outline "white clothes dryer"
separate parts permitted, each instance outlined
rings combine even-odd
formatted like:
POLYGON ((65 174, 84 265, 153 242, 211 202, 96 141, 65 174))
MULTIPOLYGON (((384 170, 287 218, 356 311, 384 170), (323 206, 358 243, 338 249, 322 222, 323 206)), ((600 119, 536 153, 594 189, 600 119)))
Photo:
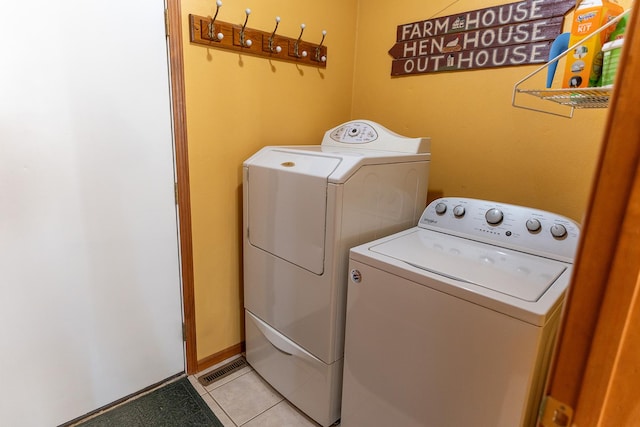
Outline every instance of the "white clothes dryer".
POLYGON ((499 427, 534 426, 553 347, 565 292, 570 280, 579 234, 579 225, 566 217, 539 210, 494 202, 463 198, 443 198, 429 204, 416 227, 352 248, 350 254, 341 427, 371 427, 396 425, 406 427, 499 427))
POLYGON ((266 146, 244 162, 243 170, 244 232, 244 292, 246 357, 250 365, 290 402, 324 427, 333 424, 340 416, 348 251, 352 246, 411 227, 415 224, 426 204, 427 182, 430 158, 430 140, 426 138, 404 138, 373 122, 358 120, 343 124, 326 132, 320 146, 266 146))

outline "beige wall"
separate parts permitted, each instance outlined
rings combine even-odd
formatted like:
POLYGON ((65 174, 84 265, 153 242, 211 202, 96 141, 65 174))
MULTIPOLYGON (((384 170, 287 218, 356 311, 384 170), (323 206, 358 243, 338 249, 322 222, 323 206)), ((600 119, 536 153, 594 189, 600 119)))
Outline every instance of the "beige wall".
POLYGON ((182 0, 187 113, 192 207, 197 343, 199 360, 234 346, 243 340, 241 266, 241 163, 263 145, 318 144, 324 131, 349 119, 364 118, 374 120, 399 133, 411 136, 432 136, 432 164, 429 187, 432 195, 455 195, 499 200, 555 211, 582 221, 607 111, 603 110, 579 110, 571 120, 513 108, 511 104, 512 85, 536 67, 527 66, 390 78, 391 57, 386 52, 394 45, 396 25, 506 3, 481 1, 452 1, 388 0, 282 0, 233 2, 226 0, 217 19, 238 24, 244 22, 244 8, 252 8, 248 26, 270 32, 277 14, 283 18, 277 33, 297 38, 302 21, 307 25, 303 39, 318 43, 323 29, 327 29, 328 65, 325 70, 268 60, 189 44, 188 13, 207 16, 216 8, 213 0, 182 0))
POLYGON ((418 75, 390 78, 391 58, 387 52, 395 44, 395 26, 422 20, 505 3, 507 1, 460 1, 436 0, 428 2, 420 0, 369 0, 360 2, 352 117, 364 117, 379 122, 396 131, 411 136, 432 136, 432 165, 429 185, 430 191, 436 195, 475 197, 531 206, 560 213, 579 221, 583 218, 606 116, 606 109, 577 111, 572 120, 514 108, 511 103, 513 84, 538 67, 524 66, 418 75))
POLYGON ((277 61, 189 44, 188 14, 210 16, 215 8, 214 0, 183 0, 182 5, 187 116, 191 189, 197 340, 198 358, 202 359, 237 344, 243 340, 241 272, 241 166, 243 161, 264 145, 300 144, 318 144, 325 130, 349 119, 352 98, 353 56, 355 40, 356 0, 271 0, 267 2, 248 0, 241 3, 225 0, 217 19, 239 25, 243 23, 245 7, 253 9, 247 26, 264 31, 273 31, 276 16, 282 17, 277 33, 289 37, 298 37, 301 22, 307 25, 302 39, 319 44, 323 28, 327 30, 328 66, 324 69, 277 61))

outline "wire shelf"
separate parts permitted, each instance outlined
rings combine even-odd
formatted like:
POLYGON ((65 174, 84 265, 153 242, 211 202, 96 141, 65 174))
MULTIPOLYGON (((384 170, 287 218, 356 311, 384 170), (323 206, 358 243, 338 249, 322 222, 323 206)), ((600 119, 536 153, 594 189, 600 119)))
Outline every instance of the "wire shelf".
POLYGON ((600 88, 583 88, 561 89, 536 89, 530 90, 520 89, 516 89, 518 93, 528 94, 542 99, 555 102, 562 105, 570 106, 577 109, 598 108, 607 108, 613 89, 612 87, 600 88))
POLYGON ((545 89, 523 89, 520 86, 529 81, 535 76, 540 74, 552 64, 556 64, 570 52, 591 38, 596 36, 606 29, 616 24, 623 17, 629 14, 631 9, 628 9, 592 33, 564 51, 523 78, 514 85, 512 96, 512 106, 538 112, 545 113, 568 118, 572 118, 575 109, 586 109, 607 108, 609 104, 609 100, 614 88, 612 87, 566 88, 558 89, 549 88, 545 89), (539 108, 533 105, 525 105, 518 102, 517 97, 518 94, 526 94, 531 95, 543 100, 554 102, 562 107, 554 109, 545 108, 539 108))

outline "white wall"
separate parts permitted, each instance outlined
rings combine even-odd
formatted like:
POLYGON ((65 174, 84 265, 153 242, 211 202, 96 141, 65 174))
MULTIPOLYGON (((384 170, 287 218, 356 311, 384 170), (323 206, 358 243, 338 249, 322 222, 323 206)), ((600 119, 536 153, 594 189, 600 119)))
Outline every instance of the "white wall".
POLYGON ((167 65, 162 1, 126 0, 111 1, 75 0, 60 2, 37 0, 26 2, 5 2, 0 13, 0 379, 0 425, 43 426, 63 423, 184 370, 176 216, 173 195, 173 161, 167 65))

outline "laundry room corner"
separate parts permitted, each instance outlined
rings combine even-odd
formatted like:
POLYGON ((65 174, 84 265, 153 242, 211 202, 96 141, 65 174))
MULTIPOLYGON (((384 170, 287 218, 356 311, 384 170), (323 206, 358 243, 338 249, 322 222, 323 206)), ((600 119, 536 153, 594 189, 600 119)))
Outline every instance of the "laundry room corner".
MULTIPOLYGON (((469 1, 367 0, 308 2, 281 0, 266 2, 225 0, 216 19, 239 26, 248 20, 248 26, 270 33, 280 17, 276 33, 296 40, 304 23, 302 40, 320 44, 323 30, 327 31, 323 44, 328 50, 326 68, 304 65, 190 43, 189 15, 213 16, 217 8, 214 0, 185 0, 181 2, 191 197, 197 353, 201 369, 228 352, 238 352, 244 339, 242 269, 242 162, 265 145, 317 145, 326 130, 352 119, 370 119, 404 136, 430 136, 433 164, 429 174, 429 193, 426 202, 442 196, 472 197, 540 208, 583 222, 607 116, 607 109, 581 109, 570 119, 512 107, 514 84, 540 66, 535 64, 393 76, 390 50, 396 41, 398 25, 506 4, 496 0, 469 1)), ((566 12, 562 31, 567 31, 574 12, 566 12)), ((631 0, 618 1, 625 9, 631 6, 631 0)))
POLYGON ((323 29, 327 32, 323 45, 327 47, 327 67, 315 67, 198 45, 190 42, 189 15, 214 16, 217 2, 210 0, 182 0, 181 7, 184 48, 184 60, 192 224, 197 353, 200 369, 212 364, 222 355, 239 351, 244 335, 242 304, 242 162, 264 145, 294 145, 317 144, 326 130, 349 119, 351 111, 353 79, 353 55, 355 45, 357 1, 300 2, 289 0, 262 2, 252 0, 241 3, 225 0, 219 10, 218 20, 241 26, 247 18, 249 27, 271 32, 280 16, 277 34, 297 38, 304 23, 303 41, 320 44, 323 29))

